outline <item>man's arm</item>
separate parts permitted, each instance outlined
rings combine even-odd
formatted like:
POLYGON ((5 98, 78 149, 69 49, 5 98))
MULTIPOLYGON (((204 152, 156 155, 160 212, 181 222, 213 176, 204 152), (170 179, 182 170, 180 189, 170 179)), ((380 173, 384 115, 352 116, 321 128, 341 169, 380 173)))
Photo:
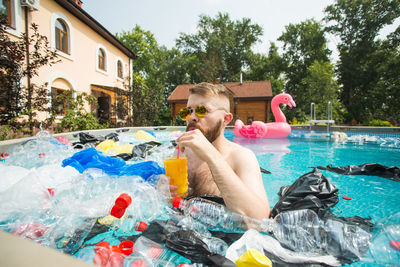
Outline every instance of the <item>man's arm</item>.
POLYGON ((188 147, 201 159, 207 163, 213 176, 215 182, 223 197, 228 209, 235 212, 254 218, 259 219, 269 217, 270 211, 268 200, 264 188, 258 163, 253 152, 247 149, 240 149, 240 153, 234 154, 228 163, 221 154, 204 136, 198 129, 184 134, 177 140, 181 147, 188 147), (234 166, 234 169, 230 166, 234 166))

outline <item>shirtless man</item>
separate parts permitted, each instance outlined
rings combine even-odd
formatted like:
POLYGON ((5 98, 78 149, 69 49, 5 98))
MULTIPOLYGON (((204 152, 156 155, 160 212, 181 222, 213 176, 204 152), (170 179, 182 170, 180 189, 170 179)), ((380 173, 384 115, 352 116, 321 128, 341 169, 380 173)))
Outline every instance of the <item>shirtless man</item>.
POLYGON ((190 95, 188 99, 186 112, 180 112, 187 125, 186 132, 177 139, 180 148, 185 151, 188 161, 188 176, 189 184, 192 189, 192 195, 212 194, 222 196, 226 205, 229 210, 257 219, 268 218, 270 214, 269 202, 265 191, 258 161, 252 151, 228 140, 224 136, 224 129, 231 121, 233 116, 230 112, 230 104, 229 100, 232 95, 231 91, 224 86, 207 83, 200 83, 190 89, 190 95))

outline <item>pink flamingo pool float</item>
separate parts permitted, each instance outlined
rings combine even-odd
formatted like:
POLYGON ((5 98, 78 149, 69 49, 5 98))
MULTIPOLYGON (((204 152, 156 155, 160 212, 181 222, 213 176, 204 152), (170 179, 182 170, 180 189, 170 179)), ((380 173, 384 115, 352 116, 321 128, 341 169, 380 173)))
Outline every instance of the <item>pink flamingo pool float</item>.
POLYGON ((285 93, 277 94, 271 101, 271 106, 272 112, 275 118, 275 122, 271 123, 265 123, 261 121, 253 121, 251 125, 245 125, 240 119, 236 120, 235 125, 233 132, 235 136, 242 136, 248 138, 283 138, 287 137, 291 133, 291 129, 290 125, 286 121, 286 117, 278 106, 281 104, 289 105, 290 109, 297 107, 293 99, 290 95, 285 93))

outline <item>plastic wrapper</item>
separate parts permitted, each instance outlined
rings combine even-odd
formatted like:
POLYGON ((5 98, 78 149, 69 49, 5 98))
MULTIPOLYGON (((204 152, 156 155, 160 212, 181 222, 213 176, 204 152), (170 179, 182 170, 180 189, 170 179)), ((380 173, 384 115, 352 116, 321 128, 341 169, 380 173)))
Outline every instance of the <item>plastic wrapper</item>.
POLYGON ((341 262, 333 256, 327 254, 323 255, 313 254, 301 252, 294 252, 283 247, 276 239, 271 236, 262 234, 253 229, 250 229, 238 240, 231 245, 228 249, 226 255, 227 258, 234 262, 244 253, 250 249, 254 249, 260 252, 263 252, 272 262, 274 266, 314 266, 317 264, 328 266, 342 266, 341 262))

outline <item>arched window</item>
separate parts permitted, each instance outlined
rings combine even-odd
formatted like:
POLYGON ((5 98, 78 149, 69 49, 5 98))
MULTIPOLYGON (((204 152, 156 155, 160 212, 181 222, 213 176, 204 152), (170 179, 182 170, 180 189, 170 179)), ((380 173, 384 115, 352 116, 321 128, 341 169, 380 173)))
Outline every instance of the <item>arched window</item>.
POLYGON ((71 54, 69 52, 68 41, 69 43, 68 30, 68 29, 64 22, 60 19, 56 19, 55 24, 55 35, 56 45, 56 49, 61 51, 67 54, 71 54))
POLYGON ((101 47, 98 51, 98 68, 101 70, 105 71, 106 69, 105 67, 106 55, 103 49, 101 47))
POLYGON ((123 77, 123 66, 121 60, 118 60, 117 63, 117 76, 122 79, 123 77))

